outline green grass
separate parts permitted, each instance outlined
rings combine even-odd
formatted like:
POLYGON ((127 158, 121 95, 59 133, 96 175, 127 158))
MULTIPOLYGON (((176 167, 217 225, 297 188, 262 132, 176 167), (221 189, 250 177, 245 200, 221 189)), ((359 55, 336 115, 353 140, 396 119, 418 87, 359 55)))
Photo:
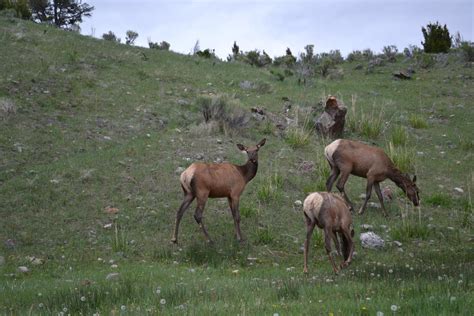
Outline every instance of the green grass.
POLYGON ((421 129, 428 128, 428 124, 426 120, 424 118, 417 114, 411 114, 409 117, 409 122, 411 126, 412 127, 416 129, 421 129))
MULTIPOLYGON (((289 315, 315 314, 340 315, 391 313, 390 306, 398 305, 398 315, 469 315, 474 308, 471 243, 473 226, 471 152, 474 90, 467 79, 473 72, 453 54, 444 68, 435 64, 428 69, 416 66, 416 61, 400 59, 379 67, 369 75, 354 69, 358 62, 341 64, 345 77, 336 81, 314 76, 303 86, 294 75, 278 81, 270 71, 242 64, 208 60, 169 52, 116 44, 20 20, 0 17, 0 88, 0 296, 0 315, 102 314, 289 315), (357 256, 346 270, 335 277, 328 260, 321 231, 313 233, 308 276, 302 274, 302 247, 305 237, 304 217, 295 200, 303 201, 307 193, 324 189, 329 169, 322 150, 330 141, 311 133, 312 118, 319 110, 317 102, 332 94, 349 106, 345 137, 386 146, 396 164, 406 171, 416 171, 422 207, 417 213, 403 194, 395 194, 395 200, 388 204, 390 218, 370 209, 362 216, 353 215, 357 256), (195 161, 245 163, 245 158, 235 144, 253 145, 266 136, 266 145, 260 149, 258 174, 246 187, 240 199, 242 243, 237 242, 227 199, 208 199, 203 220, 215 244, 207 244, 193 217, 195 201, 183 216, 178 246, 170 244, 176 212, 183 200, 178 171, 195 161), (359 238, 361 224, 371 224, 388 245, 379 251, 361 248, 359 238), (223 101, 225 116, 205 123, 200 100, 223 101), (415 81, 392 81, 392 72, 415 64, 415 81), (426 123, 429 114, 429 128, 413 128, 407 119, 414 115, 426 123), (262 121, 252 116, 251 107, 261 107, 268 116, 262 121), (283 112, 283 99, 292 104, 292 111, 283 112), (240 87, 243 80, 255 83, 250 90, 240 87), (119 209, 115 215, 106 213, 108 206, 119 209), (400 238, 402 251, 390 242, 400 238), (28 266, 29 273, 18 272, 19 266, 28 266), (291 141, 287 140, 294 127, 297 131, 291 141), (463 188, 464 194, 454 191, 455 186, 463 188), (398 133, 384 128, 395 125, 398 133)), ((361 202, 357 197, 365 191, 365 180, 351 176, 345 188, 358 208, 361 202)), ((388 179, 381 186, 392 186, 388 179)))

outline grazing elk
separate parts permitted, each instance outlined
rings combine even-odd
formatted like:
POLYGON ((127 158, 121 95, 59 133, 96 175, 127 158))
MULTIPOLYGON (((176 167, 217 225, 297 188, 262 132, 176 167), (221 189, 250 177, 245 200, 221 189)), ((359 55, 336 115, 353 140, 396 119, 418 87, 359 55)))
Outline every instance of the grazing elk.
POLYGON ((304 273, 308 272, 307 264, 309 245, 310 241, 315 225, 324 230, 325 242, 325 248, 334 271, 337 275, 338 269, 331 254, 331 239, 333 241, 340 254, 340 245, 336 233, 342 242, 342 252, 344 260, 340 265, 341 269, 349 265, 352 259, 354 249, 354 245, 352 238, 354 235, 354 231, 352 228, 352 219, 349 206, 344 199, 337 194, 324 192, 315 192, 307 196, 303 205, 303 209, 306 221, 306 226, 307 232, 304 247, 304 273))
POLYGON ((179 224, 184 213, 196 197, 197 200, 197 206, 195 211, 194 218, 201 228, 208 242, 212 242, 206 229, 203 223, 203 213, 206 202, 208 198, 222 198, 227 197, 234 221, 236 233, 238 241, 242 241, 240 226, 239 199, 247 183, 251 181, 256 175, 258 168, 258 151, 265 143, 267 139, 262 139, 256 146, 248 147, 241 144, 236 144, 239 149, 246 152, 248 157, 247 163, 241 166, 228 163, 217 164, 209 163, 194 163, 181 173, 180 180, 184 195, 184 199, 176 215, 176 219, 172 242, 177 244, 179 224))
POLYGON ((412 180, 398 169, 395 166, 391 160, 381 148, 370 146, 360 142, 342 139, 339 139, 334 141, 325 148, 325 155, 331 167, 331 172, 326 184, 327 191, 330 192, 336 179, 340 176, 336 186, 339 191, 343 194, 345 199, 351 206, 351 211, 353 211, 353 206, 345 192, 344 187, 347 180, 350 174, 365 178, 367 179, 366 193, 365 200, 359 211, 360 215, 364 212, 371 195, 372 187, 374 187, 382 208, 384 215, 388 216, 384 206, 382 194, 379 183, 388 178, 404 191, 408 198, 412 201, 415 206, 419 206, 419 191, 416 185, 416 175, 412 180))

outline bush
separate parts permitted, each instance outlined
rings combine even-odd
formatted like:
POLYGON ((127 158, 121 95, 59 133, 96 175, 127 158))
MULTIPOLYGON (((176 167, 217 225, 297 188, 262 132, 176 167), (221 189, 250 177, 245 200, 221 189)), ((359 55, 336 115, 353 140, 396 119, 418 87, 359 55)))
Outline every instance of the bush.
POLYGON ((170 48, 170 44, 168 42, 164 41, 163 41, 160 43, 155 43, 150 41, 148 42, 149 48, 153 49, 164 50, 169 50, 170 48))
POLYGON ((208 48, 204 50, 203 51, 199 50, 194 54, 196 55, 203 58, 210 59, 213 57, 215 57, 214 50, 211 52, 209 48, 208 48))
POLYGON ((464 58, 466 62, 474 62, 474 43, 465 41, 461 43, 460 48, 464 58))
POLYGON ((26 0, 0 0, 0 11, 5 10, 11 10, 13 16, 19 18, 27 20, 31 18, 31 11, 29 6, 29 2, 26 0))
POLYGON ((209 126, 211 131, 214 129, 215 124, 217 124, 218 130, 227 135, 241 129, 248 123, 249 119, 247 112, 242 109, 236 100, 230 99, 226 96, 220 94, 219 96, 209 97, 199 97, 196 102, 197 106, 200 110, 204 118, 204 122, 209 126))
POLYGON ((443 28, 437 21, 435 24, 428 24, 426 28, 422 26, 422 31, 424 38, 425 42, 421 42, 426 53, 447 53, 451 47, 452 43, 452 39, 445 24, 443 28))
POLYGON ((396 62, 396 58, 398 51, 397 47, 394 45, 388 45, 390 46, 385 46, 383 49, 383 54, 386 59, 390 62, 396 62))
POLYGON ((346 60, 350 62, 354 61, 358 61, 363 59, 362 51, 356 50, 348 54, 346 60))
POLYGON ((415 55, 415 59, 418 66, 424 69, 426 69, 430 68, 434 65, 436 61, 435 60, 431 55, 425 53, 422 53, 415 55))
POLYGON ((121 39, 117 37, 114 33, 115 32, 109 31, 108 33, 104 33, 102 36, 103 39, 107 41, 111 41, 119 43, 121 42, 121 39))
POLYGON ((130 30, 129 29, 126 33, 125 43, 128 45, 133 45, 135 41, 138 37, 139 34, 137 32, 130 30))
POLYGON ((365 113, 362 109, 360 112, 356 112, 356 108, 354 104, 351 108, 352 115, 347 116, 347 125, 349 129, 365 137, 374 139, 378 137, 382 133, 384 125, 383 122, 383 111, 379 111, 376 114, 374 109, 371 113, 365 113))

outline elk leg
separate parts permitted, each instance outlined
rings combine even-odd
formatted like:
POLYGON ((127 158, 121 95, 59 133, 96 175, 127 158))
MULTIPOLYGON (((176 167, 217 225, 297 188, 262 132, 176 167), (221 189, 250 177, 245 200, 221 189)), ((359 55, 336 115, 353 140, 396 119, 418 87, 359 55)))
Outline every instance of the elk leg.
POLYGON ((335 240, 335 235, 333 231, 327 228, 324 229, 325 237, 325 248, 332 266, 335 273, 336 275, 338 271, 334 259, 331 254, 331 240, 335 240))
POLYGON ((196 221, 202 230, 205 236, 206 239, 210 244, 212 241, 205 227, 203 222, 203 218, 202 213, 203 215, 204 208, 206 201, 205 199, 199 199, 198 197, 198 203, 197 207, 195 211, 194 217, 196 221))
POLYGON ((369 178, 367 179, 366 196, 364 202, 360 209, 358 213, 359 215, 364 213, 365 210, 369 199, 370 199, 372 190, 373 182, 373 180, 369 178))
POLYGON ((341 242, 342 240, 340 235, 339 234, 335 234, 335 237, 334 242, 336 250, 338 255, 342 255, 341 250, 341 242))
POLYGON ((305 213, 306 225, 306 230, 307 230, 305 243, 304 244, 304 273, 308 273, 308 264, 307 266, 308 259, 308 255, 310 240, 314 229, 316 224, 316 221, 312 222, 310 218, 305 213))
POLYGON ((351 214, 354 210, 354 208, 352 203, 346 193, 344 188, 350 174, 349 172, 342 172, 341 177, 340 177, 336 186, 339 191, 343 194, 344 198, 349 205, 350 205, 350 208, 351 214))
POLYGON ((230 198, 228 199, 234 221, 235 229, 238 242, 242 242, 243 240, 241 233, 240 226, 240 219, 239 204, 239 200, 230 198))
POLYGON ((353 243, 350 231, 350 226, 349 228, 342 231, 343 247, 344 260, 341 264, 340 267, 342 268, 347 266, 351 263, 354 249, 354 243, 353 243))
POLYGON ((384 205, 383 196, 380 189, 380 186, 379 182, 375 182, 374 184, 374 188, 379 200, 380 201, 382 210, 385 217, 388 217, 388 213, 387 213, 384 205))
POLYGON ((183 215, 193 201, 195 197, 191 194, 186 194, 182 203, 176 214, 175 226, 172 239, 170 240, 174 243, 177 243, 178 237, 178 235, 179 225, 183 215))
POLYGON ((335 181, 339 175, 340 171, 336 166, 331 166, 331 172, 329 177, 326 182, 326 186, 327 192, 331 192, 333 185, 335 181))

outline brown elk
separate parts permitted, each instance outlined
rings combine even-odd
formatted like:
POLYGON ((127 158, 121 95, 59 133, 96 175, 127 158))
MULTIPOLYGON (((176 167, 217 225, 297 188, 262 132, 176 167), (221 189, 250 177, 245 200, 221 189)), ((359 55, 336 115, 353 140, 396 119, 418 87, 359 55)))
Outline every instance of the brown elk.
POLYGON ((416 176, 411 180, 408 175, 403 174, 394 164, 384 151, 380 148, 367 145, 356 141, 341 139, 334 141, 325 148, 325 155, 331 167, 331 172, 326 184, 327 191, 330 192, 335 181, 340 174, 340 177, 336 185, 337 189, 341 192, 346 200, 351 206, 351 211, 353 211, 353 205, 345 192, 344 187, 347 180, 350 174, 365 178, 367 179, 366 193, 365 200, 359 211, 359 215, 364 212, 371 195, 372 187, 374 187, 382 208, 384 215, 387 216, 379 183, 388 178, 404 191, 408 198, 412 201, 415 206, 419 206, 419 191, 416 185, 416 176))
POLYGON ((241 166, 228 163, 217 164, 209 163, 193 163, 183 172, 180 177, 181 186, 184 193, 184 199, 176 215, 176 219, 172 242, 177 244, 179 224, 183 215, 195 198, 197 199, 197 206, 195 211, 194 218, 201 228, 208 242, 212 242, 204 225, 202 216, 207 198, 222 198, 227 197, 234 221, 236 233, 238 241, 242 241, 240 226, 239 199, 245 188, 246 184, 254 178, 258 169, 258 151, 265 143, 267 139, 263 139, 256 146, 247 147, 241 144, 236 144, 239 149, 246 152, 248 157, 247 163, 241 166))
POLYGON ((337 275, 338 269, 331 254, 331 241, 332 239, 339 254, 340 252, 340 245, 336 233, 342 242, 342 252, 344 260, 340 265, 341 269, 351 263, 354 249, 354 245, 352 238, 354 235, 354 231, 352 228, 352 219, 349 206, 344 199, 337 194, 324 192, 314 192, 307 196, 303 205, 303 209, 306 221, 306 226, 307 232, 304 247, 304 273, 309 272, 307 267, 309 244, 313 231, 316 225, 320 228, 324 230, 325 242, 325 248, 334 271, 337 275))

